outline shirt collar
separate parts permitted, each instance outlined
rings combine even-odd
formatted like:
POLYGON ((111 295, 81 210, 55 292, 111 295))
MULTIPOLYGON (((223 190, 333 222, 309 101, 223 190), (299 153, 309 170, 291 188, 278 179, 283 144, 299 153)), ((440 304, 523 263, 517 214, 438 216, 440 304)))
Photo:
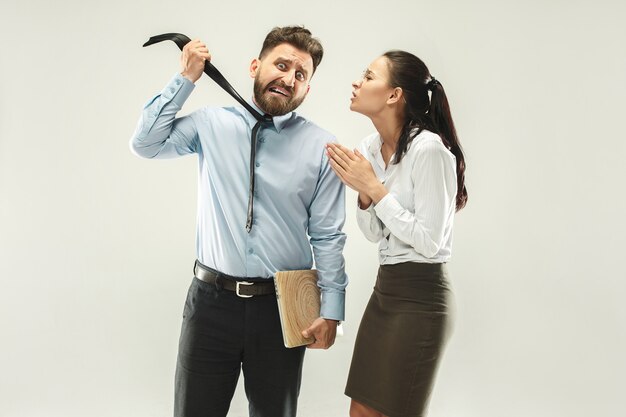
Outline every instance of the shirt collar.
MULTIPOLYGON (((272 121, 273 125, 277 132, 280 133, 282 129, 286 126, 287 122, 295 116, 295 112, 290 112, 286 114, 281 116, 273 116, 272 121)), ((257 121, 255 117, 249 112, 245 108, 241 108, 243 113, 250 126, 254 126, 257 121)), ((252 99, 247 100, 248 104, 253 108, 259 112, 260 114, 264 114, 264 111, 257 106, 252 99)))
MULTIPOLYGON (((376 134, 376 137, 369 143, 368 147, 368 151, 370 152, 378 166, 384 171, 384 170, 388 169, 390 164, 386 167, 381 151, 383 142, 380 134, 376 134)), ((395 153, 391 156, 390 163, 395 157, 395 153)))
POLYGON ((378 133, 375 138, 369 144, 368 149, 371 154, 375 156, 381 153, 382 143, 382 139, 378 133))

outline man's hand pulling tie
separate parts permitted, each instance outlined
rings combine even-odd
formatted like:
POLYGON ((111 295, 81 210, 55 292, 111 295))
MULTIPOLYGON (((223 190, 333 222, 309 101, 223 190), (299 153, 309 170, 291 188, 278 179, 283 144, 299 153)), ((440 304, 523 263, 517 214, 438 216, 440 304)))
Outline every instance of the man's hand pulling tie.
POLYGON ((182 49, 181 60, 181 75, 194 83, 200 78, 205 68, 205 62, 211 60, 211 56, 206 45, 198 39, 195 39, 186 44, 182 49))

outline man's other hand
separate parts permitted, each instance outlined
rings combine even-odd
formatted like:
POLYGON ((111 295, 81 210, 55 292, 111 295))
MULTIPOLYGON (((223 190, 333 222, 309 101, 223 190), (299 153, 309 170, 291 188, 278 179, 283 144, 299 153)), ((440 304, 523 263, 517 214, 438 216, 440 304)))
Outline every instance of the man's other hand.
POLYGON ((312 325, 306 330, 302 331, 302 335, 307 338, 312 337, 314 338, 314 342, 306 346, 312 349, 329 349, 334 343, 336 335, 338 322, 335 320, 325 319, 320 317, 314 321, 312 325))

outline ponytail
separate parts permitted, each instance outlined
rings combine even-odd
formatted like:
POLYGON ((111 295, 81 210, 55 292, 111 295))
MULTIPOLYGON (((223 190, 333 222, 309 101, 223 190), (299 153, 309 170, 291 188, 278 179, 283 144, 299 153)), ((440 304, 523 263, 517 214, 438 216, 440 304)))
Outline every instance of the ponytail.
POLYGON ((456 158, 457 189, 456 202, 456 212, 465 207, 468 199, 468 193, 465 184, 465 158, 459 141, 451 114, 446 94, 442 85, 432 76, 428 85, 431 92, 430 106, 427 113, 432 125, 432 131, 440 136, 444 144, 456 158))

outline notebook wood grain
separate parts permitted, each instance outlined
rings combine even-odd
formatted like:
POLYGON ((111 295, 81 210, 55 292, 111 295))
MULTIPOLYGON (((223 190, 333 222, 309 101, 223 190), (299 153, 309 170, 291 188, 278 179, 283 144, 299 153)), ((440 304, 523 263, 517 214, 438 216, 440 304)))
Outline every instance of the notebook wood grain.
POLYGON ((294 271, 280 271, 276 273, 274 279, 283 337, 285 346, 289 348, 310 344, 314 342, 313 338, 306 338, 300 333, 309 327, 320 314, 320 291, 317 285, 317 270, 296 270, 294 271))

